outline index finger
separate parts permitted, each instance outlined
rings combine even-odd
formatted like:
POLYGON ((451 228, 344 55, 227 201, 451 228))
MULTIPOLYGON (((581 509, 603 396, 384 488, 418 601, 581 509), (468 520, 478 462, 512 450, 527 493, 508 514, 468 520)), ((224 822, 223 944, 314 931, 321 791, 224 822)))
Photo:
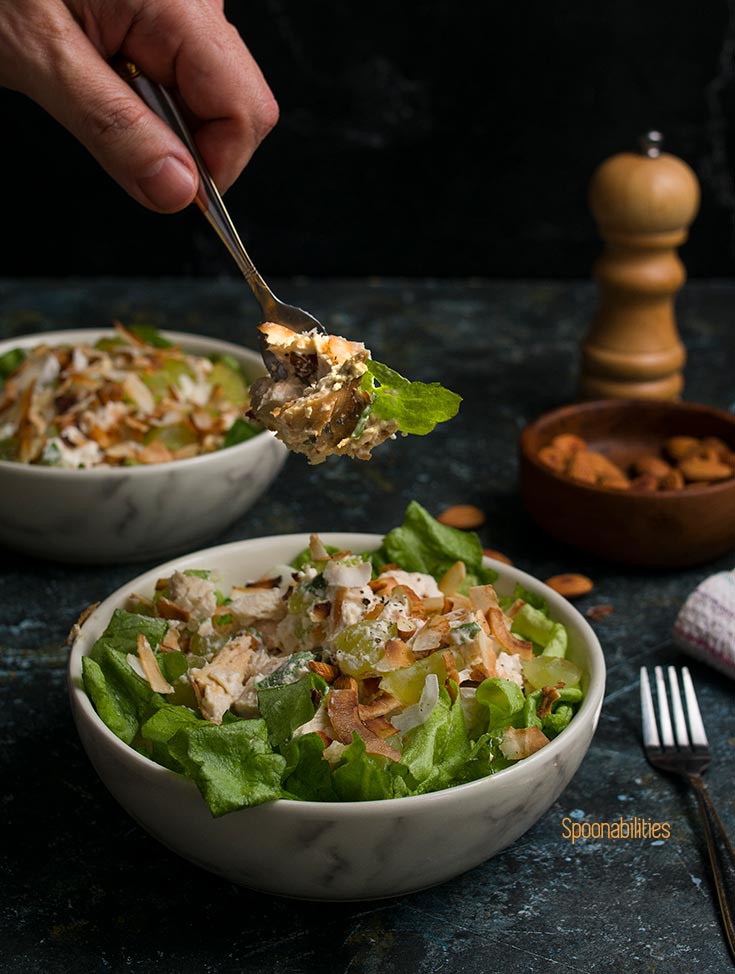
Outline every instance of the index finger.
POLYGON ((197 121, 195 135, 198 148, 220 189, 224 191, 234 182, 278 117, 277 104, 258 66, 236 30, 210 0, 207 4, 178 1, 154 15, 152 5, 143 7, 123 46, 124 53, 155 81, 176 86, 184 102, 197 121))

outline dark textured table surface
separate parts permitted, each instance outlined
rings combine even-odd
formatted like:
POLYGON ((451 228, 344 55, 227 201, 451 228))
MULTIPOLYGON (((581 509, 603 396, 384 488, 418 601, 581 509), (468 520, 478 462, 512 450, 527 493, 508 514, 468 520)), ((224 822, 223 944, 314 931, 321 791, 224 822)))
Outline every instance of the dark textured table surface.
MULTIPOLYGON (((578 345, 595 303, 588 284, 369 281, 294 282, 281 284, 277 292, 315 312, 331 330, 366 341, 378 357, 414 378, 442 380, 465 397, 460 416, 427 438, 405 438, 381 447, 370 464, 338 461, 309 469, 301 457, 291 457, 275 488, 215 542, 308 529, 386 530, 400 521, 405 504, 414 497, 435 513, 452 503, 476 503, 488 513, 482 539, 540 578, 562 570, 584 571, 596 580, 596 589, 579 607, 611 602, 615 613, 595 624, 608 660, 608 686, 599 729, 582 767, 559 800, 532 830, 495 859, 443 886, 393 901, 328 905, 289 901, 239 889, 181 860, 155 842, 127 817, 97 779, 77 740, 66 697, 64 636, 79 612, 151 564, 101 568, 42 563, 3 550, 0 571, 0 752, 3 812, 1 972, 235 972, 484 972, 718 972, 730 969, 692 796, 648 767, 640 750, 637 683, 639 665, 680 661, 668 638, 676 612, 686 594, 710 572, 732 567, 734 556, 696 569, 667 574, 623 571, 552 544, 527 520, 517 496, 515 446, 519 430, 533 415, 573 397, 578 345), (591 840, 571 844, 563 835, 563 817, 587 822, 637 817, 671 823, 669 840, 591 840)), ((0 337, 56 328, 139 320, 254 344, 255 307, 240 281, 96 281, 0 282, 0 337)), ((686 397, 735 409, 733 284, 690 284, 678 304, 681 330, 689 351, 686 397)), ((726 824, 734 831, 735 684, 696 663, 692 668, 715 756, 707 780, 726 824)))

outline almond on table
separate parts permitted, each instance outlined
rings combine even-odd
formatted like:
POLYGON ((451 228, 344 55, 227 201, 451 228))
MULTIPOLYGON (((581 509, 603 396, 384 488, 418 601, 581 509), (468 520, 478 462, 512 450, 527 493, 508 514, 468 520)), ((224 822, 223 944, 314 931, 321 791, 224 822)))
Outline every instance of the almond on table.
POLYGON ((546 579, 545 584, 568 599, 572 599, 580 597, 590 592, 594 587, 594 582, 588 577, 580 574, 568 573, 556 575, 546 579))

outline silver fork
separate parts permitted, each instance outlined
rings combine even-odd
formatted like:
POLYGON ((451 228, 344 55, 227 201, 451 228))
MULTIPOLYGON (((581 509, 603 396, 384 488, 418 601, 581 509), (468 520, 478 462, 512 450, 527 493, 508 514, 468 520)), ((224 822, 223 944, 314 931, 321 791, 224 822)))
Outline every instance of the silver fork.
MULTIPOLYGON (((160 117, 181 138, 195 161, 199 175, 199 185, 196 197, 197 204, 235 261, 250 287, 261 308, 261 321, 280 324, 296 332, 303 332, 315 329, 325 334, 325 329, 315 317, 302 309, 285 303, 277 298, 258 271, 247 253, 214 181, 197 148, 195 140, 173 95, 163 86, 152 82, 131 62, 121 61, 115 65, 121 74, 148 107, 160 117)), ((274 379, 286 377, 283 367, 268 349, 261 334, 261 350, 264 362, 274 379)))
POLYGON ((645 755, 654 767, 684 777, 695 791, 704 825, 706 841, 728 943, 735 960, 735 851, 716 810, 702 776, 711 761, 708 742, 688 667, 682 667, 681 677, 686 705, 686 718, 679 687, 679 681, 675 667, 669 666, 668 671, 673 727, 662 667, 656 666, 655 673, 658 708, 658 728, 647 670, 642 666, 640 673, 642 720, 645 755))

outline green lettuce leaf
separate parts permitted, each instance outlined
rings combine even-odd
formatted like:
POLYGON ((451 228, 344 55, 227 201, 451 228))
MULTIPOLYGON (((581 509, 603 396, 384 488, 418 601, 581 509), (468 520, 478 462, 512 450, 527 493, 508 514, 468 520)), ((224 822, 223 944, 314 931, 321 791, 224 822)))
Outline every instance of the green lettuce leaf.
POLYGON ((357 734, 353 734, 353 741, 344 751, 340 763, 335 769, 332 775, 333 786, 339 799, 343 801, 367 801, 387 799, 400 796, 407 793, 400 774, 403 769, 383 756, 366 753, 364 742, 357 734))
POLYGON ((223 449, 237 445, 254 437, 260 433, 261 429, 258 428, 241 418, 237 418, 226 432, 222 446, 223 449))
MULTIPOLYGON (((140 723, 164 702, 163 697, 153 692, 147 682, 139 677, 126 660, 128 653, 137 653, 137 633, 143 633, 147 637, 152 648, 157 647, 169 627, 166 621, 115 609, 109 624, 82 662, 84 686, 98 713, 110 729, 126 743, 131 743, 139 729, 140 723)), ((181 675, 181 658, 186 666, 182 653, 168 654, 177 658, 168 665, 174 679, 181 675)), ((166 654, 160 654, 158 659, 161 664, 166 654)))
POLYGON ((181 728, 168 742, 169 751, 199 788, 213 815, 217 817, 240 808, 247 807, 282 797, 281 778, 287 760, 281 755, 273 752, 268 742, 268 731, 264 720, 251 720, 235 720, 218 726, 204 721, 181 728))
POLYGON ((272 745, 277 746, 289 741, 295 729, 311 720, 316 712, 312 694, 316 691, 323 693, 327 686, 326 682, 316 674, 310 673, 294 683, 258 689, 258 704, 261 715, 267 727, 268 738, 272 745))
POLYGON ((90 655, 93 659, 97 659, 108 648, 117 650, 126 654, 137 652, 137 635, 141 633, 145 635, 152 649, 156 649, 168 630, 168 621, 161 619, 116 609, 113 614, 108 625, 91 650, 90 655))
POLYGON ((298 737, 282 747, 281 751, 287 763, 283 778, 284 793, 291 797, 303 800, 322 801, 336 801, 338 797, 333 785, 330 764, 322 757, 325 745, 320 736, 314 733, 309 733, 298 737))
POLYGON ((482 567, 483 554, 481 542, 476 534, 459 530, 439 523, 417 501, 412 501, 407 508, 402 525, 390 531, 385 537, 382 546, 371 554, 371 559, 376 570, 380 572, 385 565, 393 562, 410 572, 428 573, 438 580, 458 560, 464 561, 467 572, 467 576, 461 590, 466 592, 470 586, 492 583, 498 576, 494 570, 482 567))
POLYGON ((361 382, 361 390, 373 394, 372 411, 382 420, 395 420, 402 432, 423 435, 430 433, 438 423, 451 419, 458 413, 461 397, 436 383, 411 382, 390 368, 373 360, 368 360, 366 373, 361 382))
POLYGON ((488 708, 488 717, 487 728, 489 733, 501 733, 507 727, 512 724, 515 717, 522 714, 526 701, 523 691, 516 683, 500 677, 495 677, 484 680, 476 689, 476 703, 488 708))
POLYGON ((542 650, 543 655, 562 657, 566 656, 568 637, 566 629, 563 625, 550 619, 542 610, 528 603, 518 611, 513 620, 512 632, 533 643, 542 650))
POLYGON ((447 788, 461 771, 472 755, 472 746, 467 731, 459 695, 452 701, 446 689, 442 688, 437 704, 426 721, 408 733, 405 738, 401 761, 408 771, 407 783, 412 794, 419 794, 447 788))
POLYGON ((160 348, 168 348, 173 347, 173 343, 164 337, 154 326, 143 324, 134 324, 128 326, 128 330, 139 339, 151 347, 160 348))
POLYGON ((4 381, 13 371, 21 365, 26 358, 28 354, 26 350, 22 348, 14 348, 0 355, 0 382, 4 381))

